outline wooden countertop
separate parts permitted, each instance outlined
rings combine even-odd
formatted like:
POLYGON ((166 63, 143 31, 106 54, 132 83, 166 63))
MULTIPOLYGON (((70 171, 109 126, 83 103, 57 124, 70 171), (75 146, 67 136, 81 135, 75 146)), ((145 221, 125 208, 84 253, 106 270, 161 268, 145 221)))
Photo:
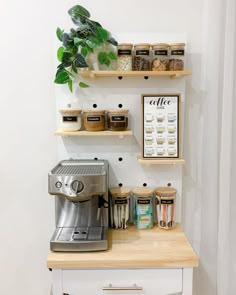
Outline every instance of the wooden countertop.
POLYGON ((52 269, 57 268, 67 269, 84 268, 157 268, 165 268, 171 267, 175 268, 192 267, 198 267, 198 259, 187 239, 181 227, 178 225, 173 229, 168 231, 162 230, 157 227, 146 230, 137 230, 133 225, 126 230, 116 230, 110 229, 109 234, 109 249, 105 251, 93 252, 50 252, 47 261, 47 267, 52 269))

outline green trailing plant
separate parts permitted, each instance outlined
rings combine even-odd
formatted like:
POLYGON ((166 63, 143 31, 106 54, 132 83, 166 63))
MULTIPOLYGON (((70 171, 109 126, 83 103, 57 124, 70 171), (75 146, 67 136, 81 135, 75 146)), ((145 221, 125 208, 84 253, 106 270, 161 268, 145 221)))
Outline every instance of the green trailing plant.
MULTIPOLYGON (((57 51, 57 57, 60 63, 58 66, 54 82, 58 84, 67 84, 72 93, 73 81, 76 77, 78 68, 84 68, 88 67, 86 60, 87 55, 94 52, 95 49, 99 48, 103 45, 108 43, 117 46, 117 42, 106 29, 103 28, 101 24, 91 19, 89 11, 80 5, 76 5, 67 11, 76 27, 70 29, 70 32, 63 32, 65 31, 57 27, 56 34, 59 40, 62 44, 57 51)), ((115 53, 111 51, 110 52, 100 51, 97 57, 99 63, 108 66, 110 65, 111 61, 116 59, 117 57, 115 53)), ((83 88, 90 86, 85 83, 80 81, 79 86, 83 88)))

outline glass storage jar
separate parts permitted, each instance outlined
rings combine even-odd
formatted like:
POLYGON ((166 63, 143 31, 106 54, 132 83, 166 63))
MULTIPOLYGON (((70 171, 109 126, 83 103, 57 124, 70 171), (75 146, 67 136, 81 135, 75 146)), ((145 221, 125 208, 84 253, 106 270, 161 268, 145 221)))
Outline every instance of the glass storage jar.
POLYGON ((152 45, 153 52, 152 65, 152 70, 155 71, 164 71, 168 70, 169 59, 168 56, 168 51, 169 45, 165 43, 158 43, 152 45))
POLYGON ((105 110, 85 110, 83 111, 84 115, 84 124, 85 130, 90 131, 103 131, 105 128, 105 110))
POLYGON ((61 120, 60 127, 62 131, 77 131, 81 129, 81 110, 63 109, 58 111, 61 113, 61 120))
POLYGON ((159 227, 165 229, 170 229, 174 227, 175 225, 175 215, 174 217, 175 209, 176 189, 172 187, 159 187, 155 189, 156 197, 156 210, 157 222, 159 227))
POLYGON ((137 228, 140 229, 148 229, 152 227, 153 225, 153 189, 144 187, 139 187, 141 188, 134 188, 132 191, 134 198, 134 220, 137 228))
POLYGON ((144 43, 140 43, 142 44, 135 44, 134 47, 134 53, 133 70, 136 71, 146 71, 150 70, 150 44, 144 43))
POLYGON ((121 187, 114 187, 110 189, 111 198, 110 207, 111 226, 114 228, 118 228, 125 229, 128 227, 129 218, 130 198, 130 190, 129 188, 121 187))
POLYGON ((173 43, 175 44, 170 44, 170 53, 169 66, 169 70, 172 71, 177 71, 184 70, 185 56, 185 43, 173 43))
POLYGON ((123 131, 127 129, 128 125, 128 110, 124 110, 120 109, 122 110, 108 110, 107 113, 107 126, 109 130, 114 131, 123 131))
POLYGON ((133 44, 127 43, 121 43, 123 44, 119 44, 118 47, 117 56, 118 54, 117 61, 117 70, 120 71, 132 71, 132 52, 133 44))

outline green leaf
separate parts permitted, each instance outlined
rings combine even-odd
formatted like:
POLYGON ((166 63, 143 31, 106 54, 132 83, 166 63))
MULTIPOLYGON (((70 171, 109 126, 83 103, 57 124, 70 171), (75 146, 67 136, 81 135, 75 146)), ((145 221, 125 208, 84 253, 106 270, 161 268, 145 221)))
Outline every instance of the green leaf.
POLYGON ((85 57, 86 57, 88 53, 88 49, 85 47, 84 46, 81 50, 81 54, 85 57))
POLYGON ((73 62, 71 68, 74 73, 77 74, 78 74, 78 72, 77 68, 73 62))
POLYGON ((85 59, 82 54, 78 53, 76 56, 75 61, 75 66, 81 68, 88 67, 87 63, 86 63, 85 59))
POLYGON ((61 41, 62 41, 62 35, 64 31, 62 30, 58 27, 56 31, 57 38, 61 41))
POLYGON ((117 59, 117 55, 113 52, 111 50, 108 54, 108 57, 112 60, 116 60, 117 59))
POLYGON ((107 40, 109 36, 108 30, 107 32, 104 28, 100 27, 97 27, 97 36, 99 40, 100 41, 102 42, 107 41, 107 40))
POLYGON ((80 15, 90 18, 90 14, 88 10, 83 7, 79 5, 76 5, 69 9, 68 14, 71 16, 77 16, 77 15, 79 16, 80 15))
POLYGON ((89 87, 89 85, 83 82, 80 82, 79 85, 81 88, 85 88, 89 87))
POLYGON ((97 47, 98 46, 97 43, 95 43, 89 40, 86 40, 86 44, 87 44, 89 48, 93 49, 97 47))
POLYGON ((54 81, 54 83, 59 84, 65 84, 71 80, 67 71, 63 70, 65 71, 62 71, 58 72, 54 81))
POLYGON ((62 62, 62 59, 64 51, 64 46, 63 48, 62 46, 58 48, 57 53, 57 57, 60 62, 62 62))
POLYGON ((83 40, 79 38, 74 38, 74 45, 76 46, 80 46, 83 42, 83 40))
POLYGON ((112 37, 111 37, 106 41, 109 43, 115 46, 118 46, 118 42, 112 37))
POLYGON ((69 80, 68 83, 68 87, 71 93, 73 92, 73 84, 72 80, 69 80))
POLYGON ((105 52, 100 52, 98 55, 98 60, 100 64, 104 64, 108 66, 110 65, 110 60, 107 53, 105 52))

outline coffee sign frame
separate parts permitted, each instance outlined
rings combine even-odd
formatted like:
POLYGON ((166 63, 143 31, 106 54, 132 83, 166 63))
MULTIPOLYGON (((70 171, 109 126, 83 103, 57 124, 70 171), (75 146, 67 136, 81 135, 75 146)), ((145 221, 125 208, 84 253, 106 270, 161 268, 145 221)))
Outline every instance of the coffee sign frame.
POLYGON ((172 93, 174 94, 142 94, 141 100, 142 118, 142 159, 180 159, 180 108, 181 94, 172 93))

